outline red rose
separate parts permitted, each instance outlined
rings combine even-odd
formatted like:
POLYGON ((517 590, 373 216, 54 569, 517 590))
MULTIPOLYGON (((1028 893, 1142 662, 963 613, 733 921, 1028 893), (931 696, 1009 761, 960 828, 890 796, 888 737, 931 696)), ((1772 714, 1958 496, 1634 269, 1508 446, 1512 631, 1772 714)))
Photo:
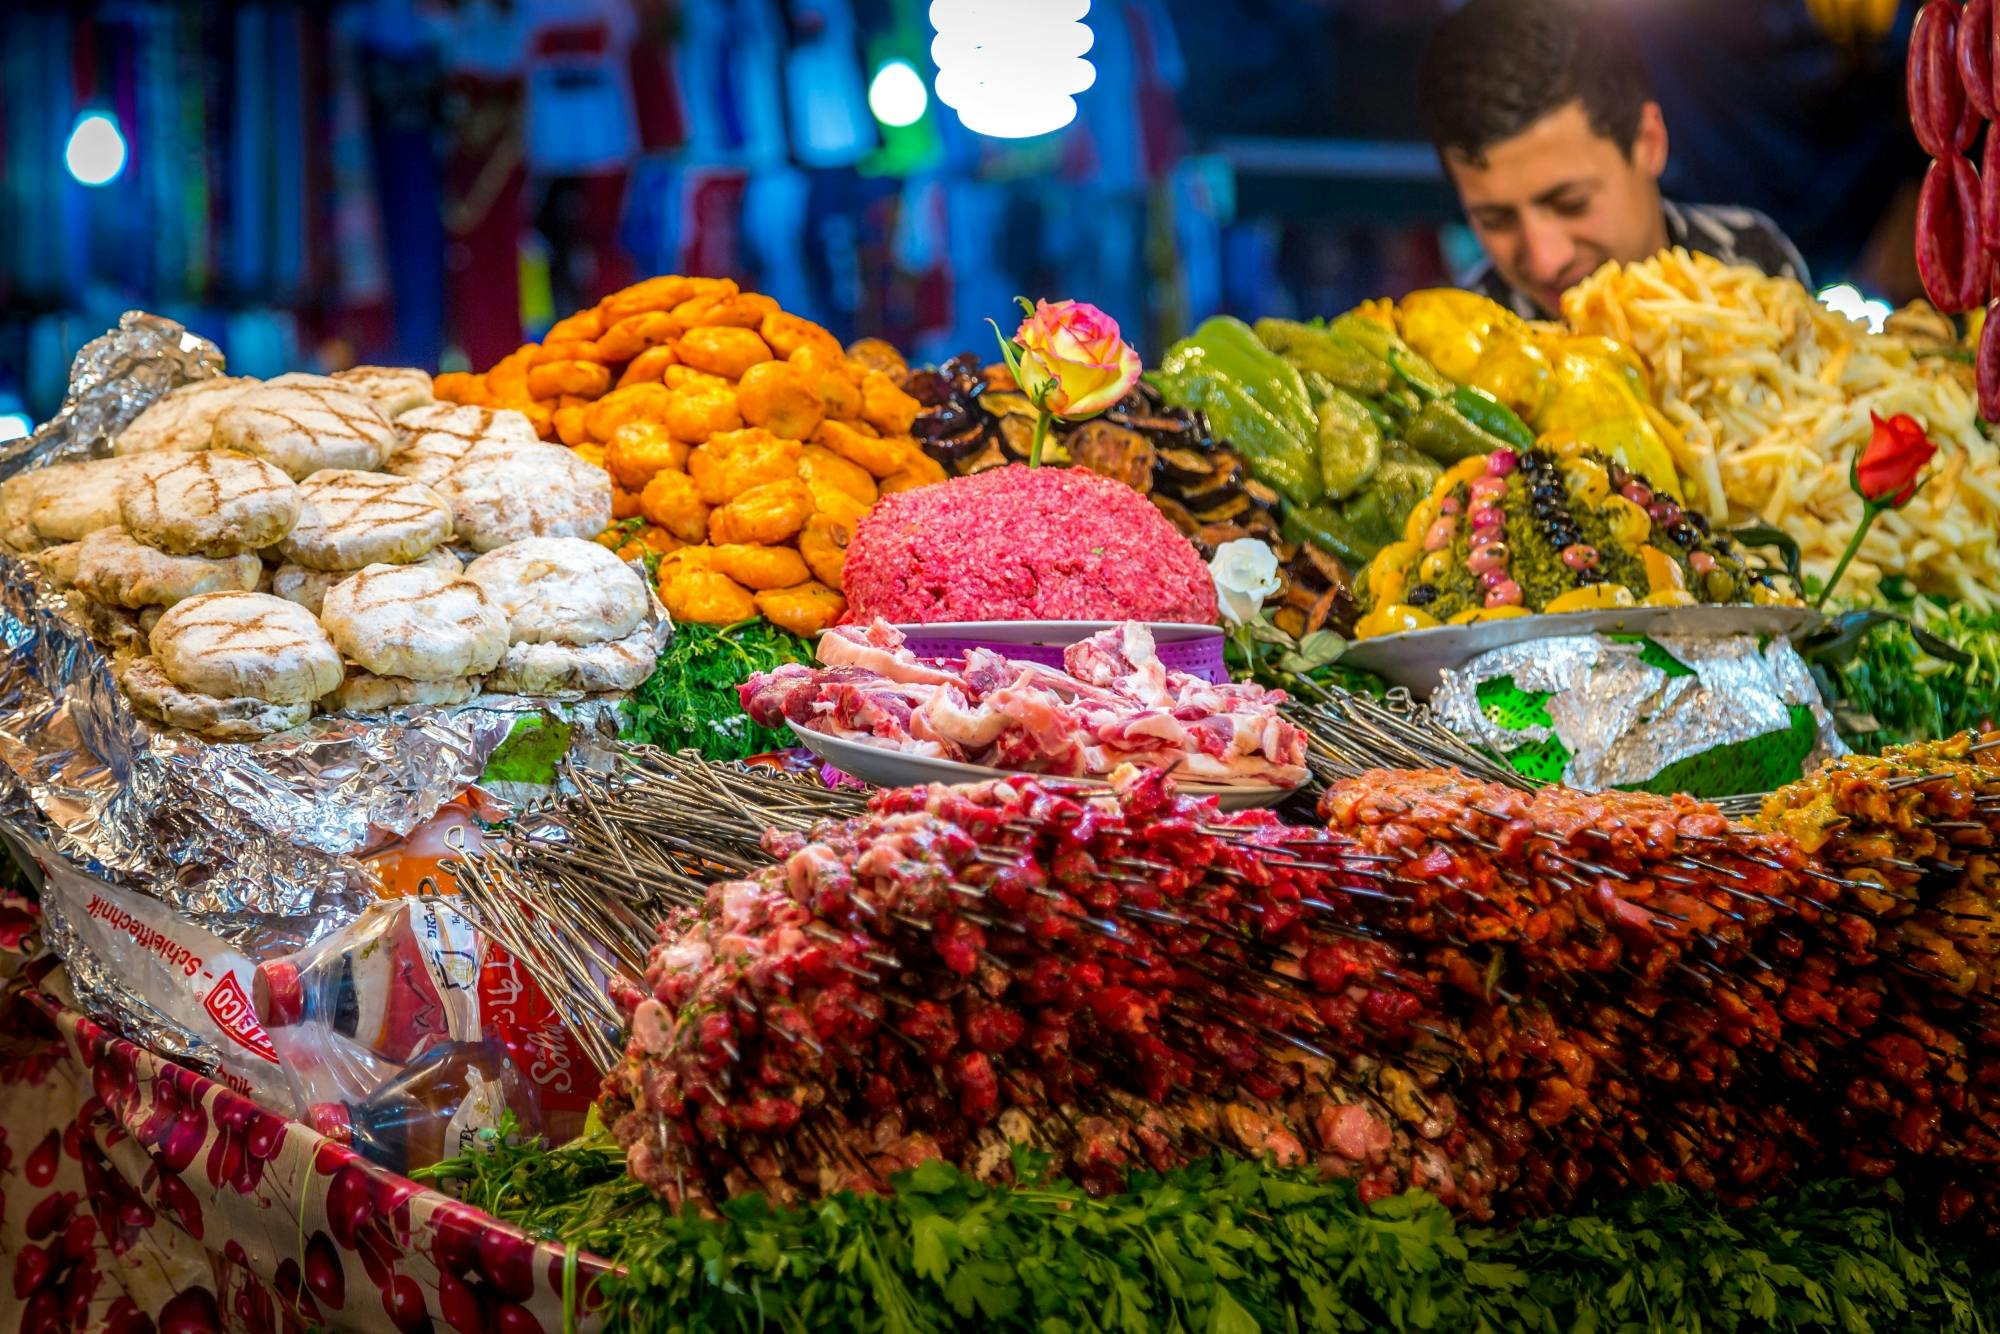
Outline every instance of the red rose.
POLYGON ((1919 486, 1919 476, 1938 450, 1915 419, 1903 413, 1886 419, 1871 413, 1873 429, 1868 445, 1860 452, 1853 469, 1852 484, 1867 504, 1893 509, 1900 509, 1913 498, 1919 486))

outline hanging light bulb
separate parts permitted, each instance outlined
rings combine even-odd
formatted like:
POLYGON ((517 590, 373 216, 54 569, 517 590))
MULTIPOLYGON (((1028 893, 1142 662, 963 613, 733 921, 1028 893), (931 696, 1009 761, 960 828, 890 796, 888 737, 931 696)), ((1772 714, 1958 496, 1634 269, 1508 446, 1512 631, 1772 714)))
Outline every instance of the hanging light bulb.
POLYGON ((892 128, 906 127, 920 120, 928 107, 929 97, 921 76, 908 61, 896 59, 885 63, 876 71, 868 90, 868 101, 871 112, 881 123, 892 128))
POLYGON ((955 110, 967 129, 995 138, 1022 138, 1053 132, 1070 123, 1078 113, 1074 96, 1092 86, 1096 71, 1084 55, 1092 48, 1093 34, 1084 21, 1090 0, 933 0, 928 17, 936 34, 930 52, 939 72, 935 84, 938 99, 955 110))
POLYGON ((124 168, 127 154, 126 145, 115 116, 107 111, 90 111, 79 115, 66 146, 65 159, 68 170, 77 181, 88 186, 102 186, 116 179, 124 168))

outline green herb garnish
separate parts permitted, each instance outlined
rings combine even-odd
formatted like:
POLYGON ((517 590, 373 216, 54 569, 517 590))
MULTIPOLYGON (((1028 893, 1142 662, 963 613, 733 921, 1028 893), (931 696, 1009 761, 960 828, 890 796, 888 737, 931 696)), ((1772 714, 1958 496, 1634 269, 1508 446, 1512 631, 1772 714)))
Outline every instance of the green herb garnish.
POLYGON ((674 1213, 625 1174, 622 1152, 602 1133, 557 1150, 506 1145, 432 1169, 430 1176, 463 1182, 463 1198, 541 1237, 581 1247, 625 1269, 600 1285, 606 1328, 632 1332, 701 1330, 880 1331, 1012 1330, 1235 1331, 1330 1330, 1546 1331, 1989 1330, 2000 1288, 1972 1238, 1932 1239, 1903 1212, 1896 1187, 1832 1181, 1744 1210, 1663 1188, 1509 1230, 1460 1224, 1434 1199, 1416 1191, 1363 1207, 1349 1184, 1230 1158, 1135 1182, 1128 1193, 1097 1200, 1069 1183, 1042 1179, 1038 1154, 1016 1151, 1017 1188, 986 1187, 937 1161, 900 1176, 890 1197, 842 1195, 793 1209, 774 1209, 759 1195, 730 1201, 718 1220, 674 1213))
POLYGON ((2000 717, 2000 612, 1975 610, 1960 602, 1947 608, 1926 600, 1889 609, 1907 614, 1926 631, 1970 657, 1969 664, 1952 663, 1927 653, 1903 623, 1887 623, 1868 631, 1857 652, 1832 672, 1832 683, 1841 698, 1841 719, 1846 739, 1859 749, 1878 751, 1889 746, 1949 737, 1960 731, 1990 725, 2000 717))
POLYGON ((812 661, 810 642, 759 619, 720 628, 697 624, 677 624, 674 637, 652 675, 625 701, 623 738, 672 750, 693 748, 712 760, 739 759, 797 744, 790 731, 769 729, 753 724, 740 706, 738 688, 754 672, 771 670, 787 663, 812 661))

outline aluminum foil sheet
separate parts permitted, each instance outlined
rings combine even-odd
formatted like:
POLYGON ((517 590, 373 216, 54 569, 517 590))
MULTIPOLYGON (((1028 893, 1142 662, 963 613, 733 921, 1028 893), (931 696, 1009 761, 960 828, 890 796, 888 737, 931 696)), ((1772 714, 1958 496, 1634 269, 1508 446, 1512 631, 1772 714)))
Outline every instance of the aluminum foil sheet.
MULTIPOLYGON (((108 657, 39 570, 11 555, 0 556, 0 824, 53 865, 158 900, 180 917, 250 959, 300 947, 351 920, 373 897, 360 855, 375 841, 409 832, 474 781, 518 720, 551 709, 573 723, 570 761, 604 768, 618 727, 614 700, 561 701, 486 695, 452 709, 409 709, 380 719, 316 718, 302 728, 254 743, 213 743, 137 717, 113 681, 108 657)), ((220 372, 215 347, 161 318, 134 312, 78 354, 69 397, 58 416, 0 460, 0 473, 107 453, 110 439, 145 405, 177 384, 220 372)), ((121 978, 122 963, 83 946, 60 893, 45 894, 48 935, 86 1008, 157 1050, 206 1066, 206 1043, 168 1018, 121 978)), ((660 648, 671 635, 671 621, 655 599, 650 623, 660 648)))
POLYGON ((144 408, 170 390, 193 381, 222 375, 225 360, 216 345, 173 321, 137 310, 124 313, 117 328, 87 343, 73 360, 65 403, 55 416, 24 440, 0 449, 0 478, 29 466, 86 459, 109 453, 112 439, 144 408))
POLYGON ((1776 637, 1765 646, 1752 636, 1695 637, 1658 634, 1651 640, 1695 674, 1674 677, 1640 660, 1643 645, 1595 636, 1558 637, 1507 646, 1484 653, 1459 669, 1446 671, 1430 703, 1437 715, 1458 734, 1499 754, 1557 737, 1571 754, 1564 781, 1577 788, 1594 789, 1642 783, 1676 761, 1791 727, 1790 707, 1807 706, 1817 723, 1818 741, 1806 765, 1846 752, 1810 673, 1789 641, 1776 637), (1483 683, 1509 676, 1521 691, 1548 693, 1549 726, 1503 727, 1485 715, 1476 693, 1483 683))

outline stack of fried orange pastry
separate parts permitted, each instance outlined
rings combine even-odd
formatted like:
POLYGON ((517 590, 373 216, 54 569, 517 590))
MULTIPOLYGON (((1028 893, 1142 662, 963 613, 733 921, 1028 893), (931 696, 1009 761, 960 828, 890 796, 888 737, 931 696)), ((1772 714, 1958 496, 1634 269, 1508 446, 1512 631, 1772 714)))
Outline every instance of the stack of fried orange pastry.
POLYGON ((944 474, 909 435, 920 405, 883 372, 848 356, 831 332, 730 281, 672 275, 645 279, 554 325, 542 343, 525 345, 484 373, 437 376, 437 398, 521 410, 544 436, 607 468, 614 481, 614 527, 601 539, 627 556, 658 552, 661 599, 676 619, 725 625, 760 615, 795 633, 812 634, 842 616, 841 574, 854 525, 881 493, 943 481, 944 474))

